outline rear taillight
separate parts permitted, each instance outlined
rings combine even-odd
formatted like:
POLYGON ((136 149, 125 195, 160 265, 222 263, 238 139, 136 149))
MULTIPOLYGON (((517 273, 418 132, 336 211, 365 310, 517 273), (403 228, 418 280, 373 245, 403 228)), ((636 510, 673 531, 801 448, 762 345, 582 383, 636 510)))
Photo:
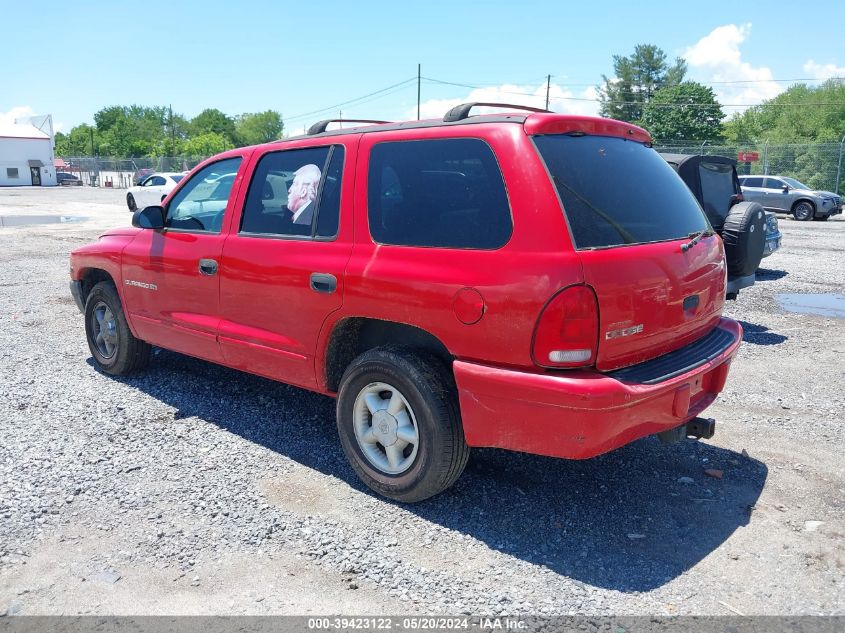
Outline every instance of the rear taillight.
POLYGON ((551 368, 570 368, 590 366, 595 363, 599 323, 597 301, 593 290, 586 286, 571 286, 558 293, 545 307, 541 313, 536 328, 532 351, 534 362, 539 366, 551 368))

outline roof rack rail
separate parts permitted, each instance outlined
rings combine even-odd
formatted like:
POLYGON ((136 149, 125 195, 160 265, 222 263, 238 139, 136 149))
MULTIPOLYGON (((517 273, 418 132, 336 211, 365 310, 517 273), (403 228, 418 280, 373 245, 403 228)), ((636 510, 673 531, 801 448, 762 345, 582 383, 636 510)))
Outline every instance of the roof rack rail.
POLYGON ((325 120, 321 120, 309 127, 306 133, 308 135, 316 135, 325 132, 329 124, 334 123, 362 123, 379 124, 390 123, 389 121, 361 119, 329 119, 325 120))
POLYGON ((524 110, 534 112, 551 112, 546 109, 514 104, 479 102, 472 102, 458 105, 449 110, 443 117, 443 122, 456 122, 468 118, 471 109, 478 106, 493 107, 499 107, 524 110))

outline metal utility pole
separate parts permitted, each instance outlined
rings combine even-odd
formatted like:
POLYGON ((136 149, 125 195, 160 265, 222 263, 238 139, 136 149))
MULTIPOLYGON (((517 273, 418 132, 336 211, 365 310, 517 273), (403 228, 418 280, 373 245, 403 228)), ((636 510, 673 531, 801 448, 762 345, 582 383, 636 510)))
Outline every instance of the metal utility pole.
POLYGON ((845 135, 843 135, 839 145, 839 156, 836 181, 835 189, 835 193, 839 194, 840 177, 842 164, 843 146, 845 143, 845 135))
POLYGON ((547 87, 546 92, 545 109, 548 110, 549 108, 550 85, 550 82, 551 74, 547 75, 547 87))
POLYGON ((421 64, 418 64, 417 99, 417 119, 420 120, 420 108, 421 86, 421 64))

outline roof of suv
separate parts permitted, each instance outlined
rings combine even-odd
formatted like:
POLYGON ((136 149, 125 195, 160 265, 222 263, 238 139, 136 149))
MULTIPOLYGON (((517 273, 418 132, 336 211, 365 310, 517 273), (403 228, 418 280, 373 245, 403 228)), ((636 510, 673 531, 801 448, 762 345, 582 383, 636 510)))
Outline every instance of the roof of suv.
POLYGON ((327 120, 314 124, 306 134, 284 139, 275 143, 293 140, 328 137, 349 134, 361 134, 409 129, 431 128, 496 123, 515 123, 524 125, 526 133, 531 135, 546 134, 581 134, 615 136, 632 139, 644 143, 651 143, 652 139, 647 131, 632 124, 605 118, 553 113, 548 111, 515 105, 501 104, 471 103, 457 106, 451 110, 441 119, 398 122, 373 122, 373 124, 333 130, 326 130, 326 126, 332 122, 344 122, 340 120, 327 120), (502 113, 469 115, 470 108, 477 105, 532 110, 530 114, 514 113, 502 113))

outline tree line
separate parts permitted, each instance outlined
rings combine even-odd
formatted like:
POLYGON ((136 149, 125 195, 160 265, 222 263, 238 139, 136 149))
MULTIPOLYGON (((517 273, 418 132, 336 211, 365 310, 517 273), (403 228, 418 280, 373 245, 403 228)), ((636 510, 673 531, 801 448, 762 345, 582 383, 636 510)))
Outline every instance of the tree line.
POLYGON ((284 128, 281 114, 273 110, 230 116, 217 109, 209 108, 190 119, 165 107, 130 106, 109 106, 98 111, 94 116, 94 125, 84 124, 75 126, 66 134, 59 132, 55 134, 55 153, 59 156, 91 156, 95 155, 116 157, 207 156, 237 147, 268 142, 281 138, 284 128))
POLYGON ((783 143, 814 143, 839 142, 845 132, 845 80, 830 79, 816 87, 798 83, 774 98, 727 118, 711 87, 686 79, 687 67, 683 59, 677 58, 671 62, 658 46, 641 43, 629 56, 613 55, 614 77, 603 76, 603 86, 599 92, 602 115, 637 124, 647 129, 656 141, 667 144, 677 141, 687 141, 736 144, 783 143))

